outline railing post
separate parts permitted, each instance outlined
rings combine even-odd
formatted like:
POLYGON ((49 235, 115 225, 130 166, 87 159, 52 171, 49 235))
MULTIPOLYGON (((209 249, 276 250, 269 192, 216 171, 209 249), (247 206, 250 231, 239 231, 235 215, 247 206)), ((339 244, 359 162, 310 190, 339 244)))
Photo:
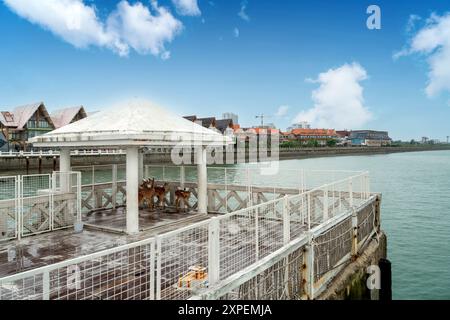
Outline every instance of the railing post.
POLYGON ((112 205, 113 210, 117 209, 116 208, 117 190, 117 164, 113 164, 112 167, 112 189, 111 193, 112 205))
POLYGON ((252 209, 250 209, 254 212, 255 222, 255 262, 259 260, 259 206, 258 208, 252 209))
POLYGON ((43 291, 42 296, 43 300, 50 300, 50 280, 49 271, 45 271, 43 274, 42 284, 43 286, 43 291))
POLYGON ((358 218, 356 210, 355 211, 353 207, 352 209, 352 231, 353 229, 352 236, 352 250, 351 254, 353 261, 358 255, 358 218))
POLYGON ((150 179, 149 172, 149 165, 144 165, 144 178, 148 179, 149 177, 150 179))
POLYGON ((329 216, 329 211, 328 213, 329 208, 328 203, 328 185, 324 185, 323 188, 323 222, 325 222, 328 220, 329 216))
POLYGON ((349 180, 349 204, 352 209, 353 207, 353 184, 352 177, 350 177, 349 180))
POLYGON ((314 298, 314 246, 312 234, 309 231, 307 234, 308 242, 305 246, 303 252, 303 263, 302 276, 304 287, 303 286, 304 297, 309 300, 313 300, 314 298))
POLYGON ((17 222, 16 220, 17 236, 18 240, 21 240, 22 232, 22 218, 23 214, 22 193, 22 189, 23 191, 22 184, 23 184, 22 177, 20 174, 18 177, 17 175, 16 186, 16 206, 17 222))
POLYGON ((208 281, 210 285, 214 285, 216 283, 220 280, 220 225, 219 220, 216 216, 210 220, 208 234, 208 281))
POLYGON ((283 241, 284 245, 287 245, 290 241, 290 219, 289 200, 289 196, 286 195, 283 199, 283 207, 282 211, 283 215, 283 241))
POLYGON ((185 187, 185 166, 182 165, 180 168, 180 185, 181 189, 184 189, 185 187))
POLYGON ((312 193, 308 192, 307 197, 307 216, 308 232, 311 228, 311 194, 312 193))
POLYGON ((80 224, 82 221, 81 211, 82 201, 82 193, 81 182, 82 184, 81 177, 81 172, 77 172, 77 220, 80 224))
POLYGON ((156 236, 155 240, 156 244, 156 251, 155 255, 156 263, 156 300, 161 300, 161 249, 162 243, 161 238, 160 236, 156 236))

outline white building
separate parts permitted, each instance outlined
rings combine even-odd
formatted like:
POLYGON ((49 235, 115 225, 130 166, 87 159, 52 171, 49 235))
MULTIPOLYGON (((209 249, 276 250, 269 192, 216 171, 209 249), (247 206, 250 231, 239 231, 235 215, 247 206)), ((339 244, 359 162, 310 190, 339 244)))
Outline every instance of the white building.
POLYGON ((287 129, 288 132, 292 131, 294 129, 311 129, 311 125, 307 122, 305 121, 300 121, 302 122, 294 123, 289 127, 287 129))
POLYGON ((238 115, 234 113, 230 112, 226 112, 222 114, 222 119, 231 119, 233 122, 233 124, 238 124, 238 115))

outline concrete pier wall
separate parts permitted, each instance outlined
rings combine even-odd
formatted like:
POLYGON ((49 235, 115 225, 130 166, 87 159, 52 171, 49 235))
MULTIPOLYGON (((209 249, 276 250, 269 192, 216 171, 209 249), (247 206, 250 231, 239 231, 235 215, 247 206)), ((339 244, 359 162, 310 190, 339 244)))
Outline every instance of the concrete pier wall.
MULTIPOLYGON (((297 159, 301 159, 317 157, 336 156, 383 154, 403 152, 431 151, 444 150, 450 150, 450 145, 436 145, 434 146, 389 147, 345 147, 323 148, 310 148, 288 149, 281 149, 279 155, 279 160, 297 159)), ((97 165, 105 165, 110 164, 125 163, 125 155, 80 155, 76 156, 72 156, 72 166, 97 165)), ((0 157, 0 170, 26 170, 27 166, 27 162, 26 157, 0 157)), ((172 163, 170 153, 145 154, 144 162, 149 164, 156 163, 172 163)), ((54 159, 56 159, 56 168, 59 167, 59 156, 43 156, 41 159, 41 168, 50 170, 54 168, 54 159)), ((35 171, 39 169, 39 157, 29 157, 29 169, 35 171)), ((245 160, 248 161, 248 153, 245 160)))
POLYGON ((372 265, 378 265, 379 260, 382 258, 387 258, 387 236, 382 232, 378 237, 371 240, 368 244, 365 249, 356 260, 352 262, 341 271, 333 280, 326 289, 317 299, 322 300, 378 300, 379 294, 378 289, 370 290, 367 286, 367 280, 369 275, 367 272, 367 268, 372 265))

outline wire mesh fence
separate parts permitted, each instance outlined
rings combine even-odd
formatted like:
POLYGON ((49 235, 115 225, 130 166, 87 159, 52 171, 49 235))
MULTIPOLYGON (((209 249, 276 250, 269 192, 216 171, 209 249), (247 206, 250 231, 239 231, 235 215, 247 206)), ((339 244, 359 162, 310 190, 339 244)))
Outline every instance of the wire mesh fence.
POLYGON ((81 198, 80 194, 81 190, 79 173, 73 172, 65 173, 55 172, 51 175, 47 174, 24 175, 12 177, 0 177, 0 241, 9 240, 47 232, 72 226, 77 219, 81 219, 80 212, 81 202, 81 198))
POLYGON ((209 228, 209 222, 205 221, 184 229, 162 235, 157 240, 157 290, 156 295, 157 299, 170 300, 182 300, 190 298, 198 290, 204 288, 208 285, 208 266, 209 258, 208 254, 209 228))
POLYGON ((140 242, 126 245, 85 256, 28 271, 21 274, 0 278, 0 300, 103 300, 154 299, 155 271, 155 239, 148 239, 140 242))
POLYGON ((351 217, 349 217, 325 232, 314 239, 314 278, 316 282, 327 273, 333 269, 339 267, 346 255, 350 254, 352 250, 352 232, 353 230, 351 217))
POLYGON ((5 240, 9 240, 17 237, 18 207, 17 203, 18 199, 17 176, 5 176, 0 178, 0 241, 5 240))
POLYGON ((285 257, 279 259, 266 269, 245 282, 228 291, 225 295, 218 298, 224 300, 298 300, 302 298, 303 292, 303 278, 302 274, 303 266, 303 256, 304 246, 285 257))
MULTIPOLYGON (((313 277, 316 282, 325 274, 337 267, 352 250, 352 215, 357 194, 363 194, 360 199, 365 199, 367 190, 363 181, 360 190, 353 189, 355 179, 364 179, 354 176, 297 194, 280 194, 281 198, 277 198, 254 205, 160 235, 145 242, 134 243, 80 258, 61 264, 52 265, 40 272, 25 273, 12 278, 0 278, 0 295, 5 298, 68 299, 179 299, 188 299, 200 292, 262 261, 267 257, 290 245, 291 241, 308 238, 314 227, 320 227, 339 215, 345 215, 340 221, 311 238, 314 244, 313 277)), ((274 261, 267 272, 261 272, 243 285, 230 291, 230 295, 249 299, 260 298, 298 298, 304 288, 297 284, 302 282, 303 250, 274 261)), ((64 212, 73 217, 75 203, 70 194, 80 193, 80 176, 55 174, 47 185, 42 175, 25 177, 27 184, 18 183, 29 200, 34 197, 49 199, 50 212, 55 209, 56 197, 61 194, 69 198, 64 212)), ((359 210, 357 216, 361 239, 373 230, 373 210, 359 210)), ((164 172, 160 178, 177 177, 180 172, 164 172)), ((9 193, 10 183, 3 193, 9 193)), ((369 205, 367 201, 360 205, 369 205)))

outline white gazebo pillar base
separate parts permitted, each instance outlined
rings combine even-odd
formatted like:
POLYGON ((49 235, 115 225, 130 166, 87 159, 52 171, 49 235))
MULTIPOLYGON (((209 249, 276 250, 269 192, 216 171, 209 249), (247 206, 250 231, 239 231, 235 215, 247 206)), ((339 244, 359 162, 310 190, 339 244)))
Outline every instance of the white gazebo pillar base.
MULTIPOLYGON (((70 178, 68 172, 72 171, 71 170, 71 152, 70 148, 61 148, 60 150, 59 167, 59 171, 61 172, 59 175, 59 180, 60 188, 61 192, 69 192, 70 190, 70 178)), ((55 185, 54 188, 56 187, 55 185)))
POLYGON ((127 147, 126 154, 126 222, 126 232, 129 234, 135 234, 139 232, 139 215, 138 198, 139 176, 139 148, 134 146, 132 147, 127 147))
POLYGON ((198 196, 198 212, 200 213, 207 214, 207 166, 206 151, 206 147, 200 145, 197 149, 197 162, 198 188, 197 192, 198 196))
MULTIPOLYGON (((138 153, 139 159, 139 174, 138 179, 139 177, 139 184, 144 178, 144 154, 142 151, 138 153)), ((147 178, 146 176, 145 178, 147 178)))

